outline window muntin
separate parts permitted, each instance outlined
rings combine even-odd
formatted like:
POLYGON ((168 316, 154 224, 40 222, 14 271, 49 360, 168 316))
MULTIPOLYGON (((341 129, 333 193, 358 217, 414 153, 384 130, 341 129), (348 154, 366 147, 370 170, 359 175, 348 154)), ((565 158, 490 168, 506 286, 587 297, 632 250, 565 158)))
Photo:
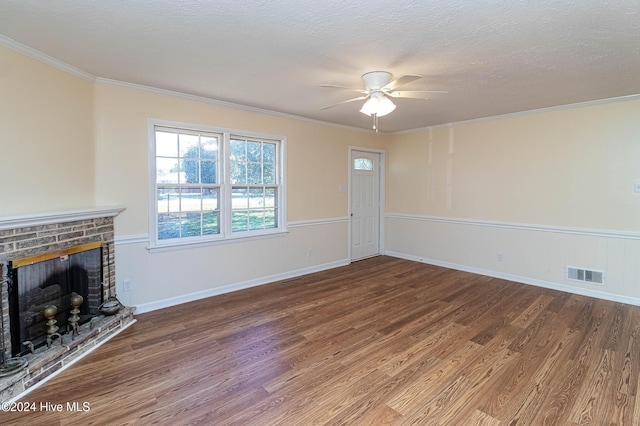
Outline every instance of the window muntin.
POLYGON ((151 163, 153 168, 155 204, 151 222, 152 232, 156 237, 153 245, 166 245, 249 236, 284 231, 282 206, 283 190, 281 163, 284 139, 275 139, 225 132, 205 131, 162 125, 154 125, 152 142, 153 158, 151 163))

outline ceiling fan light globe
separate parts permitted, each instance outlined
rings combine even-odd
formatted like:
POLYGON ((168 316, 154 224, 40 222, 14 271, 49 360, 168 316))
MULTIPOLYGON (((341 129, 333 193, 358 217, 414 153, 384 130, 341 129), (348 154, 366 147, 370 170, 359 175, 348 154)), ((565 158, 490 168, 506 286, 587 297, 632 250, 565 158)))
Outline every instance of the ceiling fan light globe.
POLYGON ((396 105, 388 98, 386 96, 381 98, 380 97, 378 104, 377 116, 380 117, 384 116, 390 113, 396 109, 396 105))
POLYGON ((360 110, 360 112, 366 115, 370 116, 377 113, 378 108, 378 104, 379 102, 377 98, 370 97, 364 104, 360 110))
POLYGON ((390 99, 385 96, 371 96, 365 103, 361 108, 360 112, 366 115, 370 116, 375 114, 379 117, 384 116, 395 110, 396 106, 390 99))

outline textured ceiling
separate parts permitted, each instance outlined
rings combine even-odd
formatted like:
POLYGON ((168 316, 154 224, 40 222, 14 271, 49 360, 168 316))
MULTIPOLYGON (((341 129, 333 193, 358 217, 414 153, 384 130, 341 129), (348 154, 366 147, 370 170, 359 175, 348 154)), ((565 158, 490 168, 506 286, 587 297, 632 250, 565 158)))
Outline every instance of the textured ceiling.
POLYGON ((323 82, 362 88, 361 74, 375 70, 388 70, 396 76, 418 74, 425 76, 402 89, 447 90, 448 95, 433 95, 429 100, 399 99, 394 113, 380 119, 380 131, 392 132, 534 109, 639 94, 640 90, 640 0, 603 1, 599 0, 454 0, 444 1, 244 0, 123 0, 95 1, 1 0, 0 11, 0 42, 14 41, 97 77, 148 86, 359 128, 371 128, 371 119, 358 112, 362 102, 350 103, 326 110, 320 108, 358 95, 349 91, 317 87, 323 82))

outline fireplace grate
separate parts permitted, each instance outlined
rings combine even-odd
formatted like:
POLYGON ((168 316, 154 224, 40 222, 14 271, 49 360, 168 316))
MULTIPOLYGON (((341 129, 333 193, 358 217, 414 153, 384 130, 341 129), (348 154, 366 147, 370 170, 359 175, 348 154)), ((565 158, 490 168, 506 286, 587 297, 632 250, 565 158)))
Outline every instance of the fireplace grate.
POLYGON ((66 333, 71 325, 67 322, 70 316, 72 292, 83 296, 84 302, 79 308, 79 318, 78 325, 85 323, 98 314, 99 307, 102 302, 102 243, 92 243, 12 261, 9 266, 9 275, 11 282, 9 289, 9 312, 11 323, 11 342, 13 356, 19 356, 51 342, 47 340, 50 330, 44 313, 46 308, 52 305, 56 306, 57 312, 54 318, 61 334, 66 333))

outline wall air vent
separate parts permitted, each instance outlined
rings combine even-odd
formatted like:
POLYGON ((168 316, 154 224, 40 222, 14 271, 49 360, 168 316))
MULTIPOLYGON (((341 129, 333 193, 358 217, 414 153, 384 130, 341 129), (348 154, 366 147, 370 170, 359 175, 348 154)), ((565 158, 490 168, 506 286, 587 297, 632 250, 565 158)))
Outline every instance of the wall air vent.
POLYGON ((570 266, 566 266, 566 279, 576 281, 591 283, 601 285, 605 285, 605 271, 599 270, 592 270, 574 267, 570 266))

